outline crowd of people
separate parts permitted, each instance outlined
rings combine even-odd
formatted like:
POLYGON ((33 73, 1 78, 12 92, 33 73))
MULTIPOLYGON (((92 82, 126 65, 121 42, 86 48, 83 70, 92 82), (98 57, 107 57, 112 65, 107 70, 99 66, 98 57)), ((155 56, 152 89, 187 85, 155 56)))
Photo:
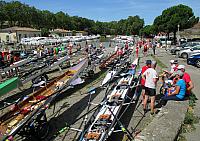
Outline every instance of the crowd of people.
POLYGON ((153 52, 151 53, 154 55, 156 55, 156 48, 157 48, 161 47, 159 42, 155 40, 143 40, 136 42, 136 46, 135 51, 136 49, 135 53, 136 51, 136 55, 138 58, 139 50, 143 48, 142 53, 143 51, 144 57, 146 57, 149 50, 150 49, 152 49, 153 52))
MULTIPOLYGON (((161 77, 165 76, 167 80, 163 82, 166 83, 165 88, 164 86, 165 91, 160 99, 158 104, 162 104, 160 105, 162 106, 166 105, 167 101, 171 100, 180 101, 187 99, 188 95, 189 97, 191 93, 191 91, 194 87, 194 85, 189 74, 186 72, 185 67, 184 65, 178 63, 178 60, 171 60, 170 59, 171 67, 170 71, 164 70, 163 75, 162 73, 161 77)), ((155 61, 147 60, 146 61, 146 65, 142 67, 142 72, 141 70, 142 76, 141 82, 142 92, 142 100, 144 112, 145 114, 147 111, 147 102, 150 96, 150 103, 151 115, 153 115, 156 113, 155 104, 156 92, 157 82, 159 81, 159 77, 157 72, 156 71, 156 67, 157 63, 155 61)))

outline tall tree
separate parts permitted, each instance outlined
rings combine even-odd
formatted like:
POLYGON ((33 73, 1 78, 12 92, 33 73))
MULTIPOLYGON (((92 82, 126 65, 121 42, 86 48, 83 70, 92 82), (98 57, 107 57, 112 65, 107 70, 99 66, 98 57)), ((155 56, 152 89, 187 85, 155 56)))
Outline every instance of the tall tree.
POLYGON ((149 36, 153 36, 156 32, 154 25, 146 25, 145 27, 140 30, 140 35, 143 36, 148 37, 149 36))
POLYGON ((193 9, 185 5, 179 4, 181 5, 174 6, 167 9, 162 12, 162 15, 159 16, 155 18, 154 23, 154 25, 158 32, 165 32, 169 35, 170 32, 173 32, 174 34, 174 38, 175 40, 177 29, 178 31, 178 24, 180 28, 180 30, 192 27, 195 24, 199 21, 199 18, 194 16, 193 9))

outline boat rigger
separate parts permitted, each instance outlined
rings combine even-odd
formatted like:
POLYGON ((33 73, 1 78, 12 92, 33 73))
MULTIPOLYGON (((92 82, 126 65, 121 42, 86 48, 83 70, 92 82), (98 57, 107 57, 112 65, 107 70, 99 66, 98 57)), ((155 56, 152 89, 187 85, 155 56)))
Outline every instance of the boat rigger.
POLYGON ((0 139, 3 140, 8 139, 8 138, 13 136, 19 132, 25 125, 29 123, 34 116, 38 116, 41 111, 46 109, 52 100, 58 95, 60 91, 69 86, 71 82, 77 78, 80 73, 81 72, 87 67, 88 63, 88 59, 87 58, 82 60, 79 64, 72 67, 63 74, 58 77, 44 87, 33 93, 29 96, 24 98, 22 101, 15 105, 13 105, 13 108, 9 111, 0 117, 0 139))

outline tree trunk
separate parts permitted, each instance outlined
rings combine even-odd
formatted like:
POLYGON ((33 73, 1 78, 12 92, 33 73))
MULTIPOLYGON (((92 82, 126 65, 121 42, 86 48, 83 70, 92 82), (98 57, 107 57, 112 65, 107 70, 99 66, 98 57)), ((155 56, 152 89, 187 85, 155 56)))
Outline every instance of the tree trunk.
POLYGON ((169 32, 167 32, 167 38, 169 41, 169 32))
POLYGON ((176 31, 172 32, 174 33, 174 43, 176 46, 176 31))

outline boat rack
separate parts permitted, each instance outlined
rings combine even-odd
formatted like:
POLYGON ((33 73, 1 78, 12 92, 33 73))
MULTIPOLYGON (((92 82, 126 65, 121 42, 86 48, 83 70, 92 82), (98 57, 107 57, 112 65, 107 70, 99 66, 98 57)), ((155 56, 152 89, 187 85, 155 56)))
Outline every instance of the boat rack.
POLYGON ((138 59, 134 59, 136 60, 131 64, 135 66, 130 69, 129 69, 128 73, 121 78, 119 78, 118 84, 115 86, 111 93, 107 94, 105 99, 101 102, 101 104, 99 107, 93 114, 87 123, 81 131, 81 133, 77 140, 80 141, 104 141, 115 131, 115 127, 118 123, 122 129, 120 130, 127 133, 131 139, 132 137, 130 133, 122 124, 119 120, 118 117, 122 117, 121 112, 122 107, 125 105, 129 105, 132 103, 128 103, 133 101, 136 96, 135 94, 136 88, 138 84, 138 80, 135 75, 136 67, 138 63, 138 59))
POLYGON ((0 140, 4 141, 5 140, 13 138, 16 134, 23 135, 32 135, 28 132, 32 131, 33 135, 37 135, 38 137, 43 138, 48 134, 48 128, 46 116, 45 111, 48 108, 52 101, 64 91, 69 88, 71 83, 77 78, 78 78, 80 73, 87 67, 88 63, 88 58, 84 59, 78 64, 72 67, 63 74, 58 77, 52 81, 44 87, 39 89, 38 91, 34 92, 30 95, 25 97, 21 101, 14 105, 12 109, 0 117, 0 140))

